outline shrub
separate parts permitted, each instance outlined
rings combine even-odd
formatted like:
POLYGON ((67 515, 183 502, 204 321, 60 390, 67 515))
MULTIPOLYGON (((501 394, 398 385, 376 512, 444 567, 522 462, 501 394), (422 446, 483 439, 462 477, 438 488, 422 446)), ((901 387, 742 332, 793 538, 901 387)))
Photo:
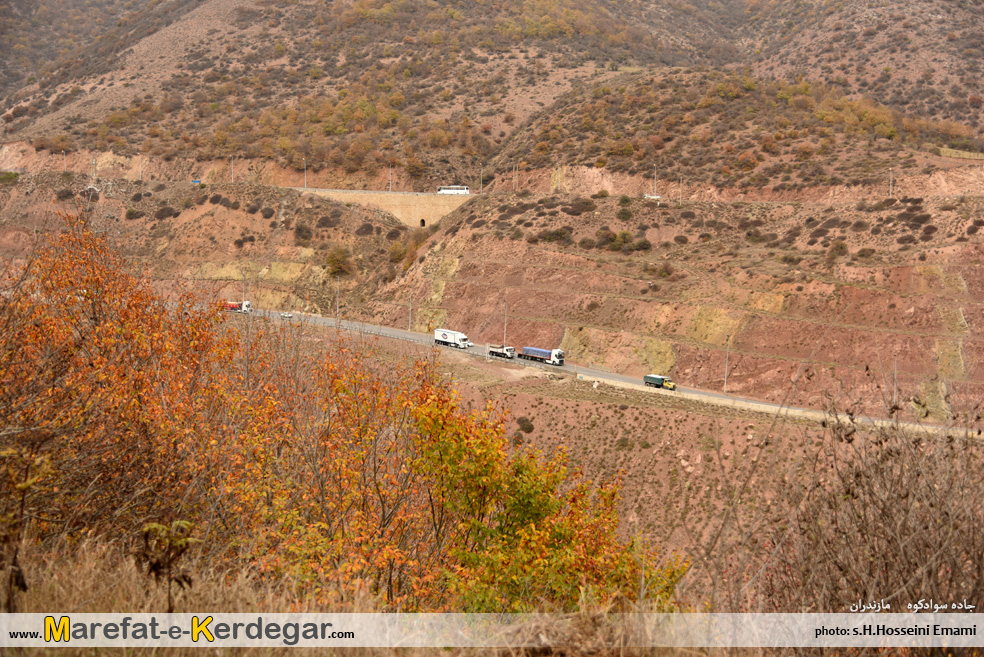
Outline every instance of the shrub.
POLYGON ((570 238, 571 229, 567 227, 551 230, 544 229, 537 234, 538 238, 546 242, 564 242, 569 240, 570 238))
POLYGON ((848 251, 848 245, 842 240, 837 240, 830 245, 827 255, 830 259, 847 255, 848 251))
POLYGON ((678 235, 674 237, 674 242, 681 245, 685 245, 689 243, 689 238, 685 235, 678 235))
POLYGON ((209 203, 213 205, 220 204, 223 198, 221 194, 214 194, 213 196, 209 198, 209 203))
POLYGON ((534 431, 534 426, 532 422, 529 418, 525 416, 521 416, 516 419, 516 421, 519 426, 520 431, 528 434, 534 431))
POLYGON ((570 206, 561 208, 566 213, 572 216, 578 216, 583 213, 593 211, 597 208, 596 204, 589 199, 581 198, 577 198, 572 202, 570 206))
POLYGON ((260 210, 260 206, 257 204, 250 204, 246 207, 245 211, 249 214, 255 214, 260 210))
POLYGON ((154 218, 158 220, 166 219, 174 216, 178 216, 179 213, 169 206, 165 206, 158 209, 154 214, 154 218))
POLYGON ((270 219, 276 213, 272 208, 266 207, 261 210, 261 216, 265 219, 270 219))
POLYGON ((141 211, 136 209, 131 208, 126 210, 125 217, 128 220, 135 220, 145 216, 145 213, 141 211))
POLYGON ((609 193, 607 190, 603 189, 597 192, 591 196, 591 198, 598 199, 605 198, 609 197, 609 193))
POLYGON ((407 251, 406 246, 402 243, 397 241, 392 243, 389 249, 389 259, 391 263, 397 263, 401 261, 405 258, 407 251))
POLYGON ((373 234, 373 226, 371 223, 365 222, 355 231, 355 235, 360 236, 365 236, 373 234))
POLYGON ((633 216, 632 211, 625 207, 619 209, 616 213, 616 218, 622 221, 626 222, 630 220, 633 216))
POLYGON ((74 196, 73 192, 69 189, 61 189, 56 194, 56 199, 60 201, 64 201, 73 197, 74 196))
POLYGON ((307 224, 299 223, 295 226, 294 233, 295 245, 305 246, 309 243, 313 236, 313 231, 307 224))
POLYGON ((334 276, 348 275, 354 272, 354 267, 351 261, 351 254, 348 247, 344 245, 339 244, 332 247, 329 251, 326 257, 326 268, 329 275, 334 276))
POLYGON ((580 248, 587 250, 593 249, 595 246, 595 241, 590 238, 586 237, 580 240, 578 244, 580 248))
POLYGON ((633 250, 638 251, 648 251, 652 249, 652 245, 648 239, 642 238, 635 242, 632 246, 633 250))

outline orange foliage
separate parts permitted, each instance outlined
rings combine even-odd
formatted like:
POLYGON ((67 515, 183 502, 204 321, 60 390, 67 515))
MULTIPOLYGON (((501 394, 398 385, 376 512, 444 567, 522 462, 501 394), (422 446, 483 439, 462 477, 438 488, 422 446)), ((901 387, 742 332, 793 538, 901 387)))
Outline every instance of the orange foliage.
POLYGON ((493 404, 479 412, 465 412, 431 359, 388 368, 363 346, 337 339, 318 349, 286 326, 268 332, 263 321, 241 316, 226 325, 216 305, 188 293, 169 302, 154 293, 144 278, 128 273, 127 263, 81 224, 73 224, 42 249, 19 276, 8 278, 0 305, 1 459, 7 471, 0 512, 5 565, 16 561, 16 544, 28 531, 41 539, 90 533, 116 537, 131 536, 151 521, 166 525, 178 519, 196 522, 203 557, 231 568, 251 567, 267 578, 285 578, 326 601, 345 599, 367 589, 391 609, 523 610, 546 604, 573 609, 587 592, 595 598, 653 596, 664 606, 686 565, 676 562, 663 569, 654 567, 655 552, 639 544, 625 545, 617 538, 617 485, 597 489, 568 475, 563 453, 550 457, 511 450, 505 437, 503 413, 493 404))

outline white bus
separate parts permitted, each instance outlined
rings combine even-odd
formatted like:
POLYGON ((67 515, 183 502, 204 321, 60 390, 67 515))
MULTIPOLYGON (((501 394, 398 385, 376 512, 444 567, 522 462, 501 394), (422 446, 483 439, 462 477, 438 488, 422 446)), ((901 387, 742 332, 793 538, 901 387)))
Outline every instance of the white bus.
POLYGON ((452 194, 469 195, 470 193, 469 187, 465 186, 439 186, 437 193, 440 194, 452 194))

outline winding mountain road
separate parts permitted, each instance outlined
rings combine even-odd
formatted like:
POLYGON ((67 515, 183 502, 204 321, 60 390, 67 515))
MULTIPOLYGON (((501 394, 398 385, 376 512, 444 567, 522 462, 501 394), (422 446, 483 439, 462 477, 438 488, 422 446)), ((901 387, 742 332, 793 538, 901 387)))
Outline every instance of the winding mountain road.
MULTIPOLYGON (((575 376, 579 379, 606 383, 620 387, 644 390, 656 394, 662 394, 718 406, 724 406, 743 410, 816 422, 826 422, 837 421, 875 426, 898 426, 930 433, 962 433, 956 429, 935 425, 914 423, 862 416, 853 416, 738 397, 718 392, 678 386, 677 391, 668 391, 644 386, 640 378, 585 367, 569 362, 563 366, 534 365, 526 361, 510 361, 517 364, 553 371, 561 371, 575 376)), ((340 319, 336 324, 343 330, 401 340, 424 345, 433 345, 433 335, 394 328, 340 319)), ((296 312, 290 321, 304 322, 319 326, 336 327, 335 318, 296 312)), ((442 348, 484 359, 487 355, 485 346, 477 345, 468 349, 442 348)), ((281 311, 269 310, 256 310, 254 314, 280 321, 281 311)))

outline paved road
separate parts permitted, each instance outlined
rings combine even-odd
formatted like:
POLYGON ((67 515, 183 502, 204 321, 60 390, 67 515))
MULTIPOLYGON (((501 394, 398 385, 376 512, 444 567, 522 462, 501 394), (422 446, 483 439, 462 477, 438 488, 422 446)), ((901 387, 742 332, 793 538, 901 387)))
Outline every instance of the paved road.
MULTIPOLYGON (((778 404, 728 395, 717 392, 679 386, 677 391, 688 396, 702 398, 710 403, 725 401, 730 402, 738 402, 751 410, 773 414, 780 411, 791 411, 795 413, 814 414, 820 411, 778 404)), ((397 339, 424 345, 433 345, 433 334, 424 334, 400 329, 344 320, 340 320, 339 325, 344 330, 397 339)), ((640 378, 599 370, 578 365, 569 361, 563 366, 534 365, 528 361, 518 360, 513 362, 527 366, 534 366, 551 371, 557 370, 598 380, 637 385, 644 384, 640 378)), ((294 313, 292 321, 301 321, 333 328, 336 324, 336 319, 303 313, 294 313)), ((465 353, 484 359, 486 355, 486 347, 481 344, 462 350, 451 347, 441 347, 447 349, 452 349, 457 353, 465 353)), ((280 318, 280 311, 257 310, 256 314, 276 319, 280 318)))
MULTIPOLYGON (((651 388, 645 388, 652 393, 676 396, 710 404, 775 415, 781 415, 816 422, 839 421, 885 427, 899 427, 938 436, 966 434, 968 438, 975 436, 972 432, 954 427, 900 421, 862 416, 852 416, 842 413, 835 415, 826 411, 779 404, 729 395, 714 391, 680 387, 674 392, 651 388)), ((638 378, 581 366, 570 362, 561 367, 537 364, 527 360, 518 360, 513 362, 526 366, 552 371, 560 370, 585 379, 611 382, 616 385, 643 386, 643 381, 638 378)), ((397 339, 424 345, 433 345, 433 335, 353 321, 342 320, 337 324, 344 330, 397 339)), ((304 313, 294 313, 290 321, 305 322, 328 327, 335 327, 336 319, 304 313)), ((461 350, 451 347, 440 347, 486 359, 486 346, 477 345, 469 349, 461 350)), ((280 321, 281 311, 257 310, 255 314, 280 321)))

